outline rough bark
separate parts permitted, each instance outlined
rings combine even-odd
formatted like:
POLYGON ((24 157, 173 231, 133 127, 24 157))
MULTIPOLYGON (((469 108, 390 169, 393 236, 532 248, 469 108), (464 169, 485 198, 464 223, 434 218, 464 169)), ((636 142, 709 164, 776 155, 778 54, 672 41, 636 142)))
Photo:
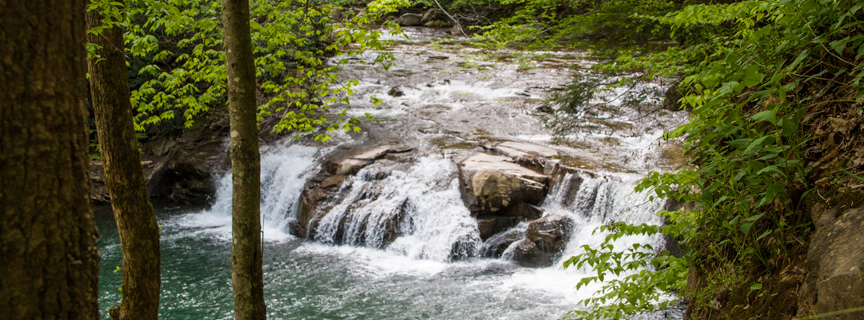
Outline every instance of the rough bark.
POLYGON ((231 139, 230 154, 232 166, 233 193, 232 208, 232 277, 234 296, 235 319, 249 320, 266 318, 265 304, 263 298, 263 283, 260 212, 260 158, 257 138, 255 69, 251 41, 249 6, 248 0, 222 0, 224 40, 227 56, 228 81, 227 81, 231 139))
MULTIPOLYGON (((105 185, 111 197, 111 204, 119 232, 123 263, 122 299, 119 311, 119 319, 157 319, 161 279, 160 274, 160 254, 159 229, 146 188, 134 127, 122 31, 118 26, 102 30, 100 35, 88 34, 88 41, 101 46, 95 53, 101 57, 101 61, 89 60, 88 65, 91 92, 101 157, 105 172, 105 185)), ((99 26, 103 16, 95 10, 87 14, 88 27, 99 26)))
POLYGON ((98 279, 99 255, 96 245, 97 234, 89 202, 87 115, 86 105, 84 0, 53 1, 41 0, 0 0, 0 103, 0 276, 0 318, 9 319, 98 319, 98 279))

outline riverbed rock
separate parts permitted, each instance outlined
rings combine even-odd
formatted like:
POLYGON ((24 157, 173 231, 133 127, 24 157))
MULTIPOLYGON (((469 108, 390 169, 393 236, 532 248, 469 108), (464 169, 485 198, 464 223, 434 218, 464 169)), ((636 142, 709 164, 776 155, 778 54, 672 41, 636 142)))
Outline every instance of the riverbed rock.
POLYGON ((448 18, 442 11, 437 8, 429 8, 423 15, 421 20, 421 24, 425 25, 432 21, 447 21, 448 18))
POLYGON ((534 205, 538 205, 545 197, 546 185, 549 181, 549 177, 516 164, 511 158, 482 153, 478 153, 464 160, 459 164, 460 176, 465 192, 464 196, 466 204, 471 212, 481 216, 493 214, 512 207, 522 202, 534 205))
MULTIPOLYGON (((798 289, 798 316, 806 316, 864 306, 864 232, 864 207, 860 206, 853 208, 816 208, 811 211, 817 232, 813 234, 806 260, 806 278, 804 284, 798 289)), ((861 312, 841 315, 830 318, 844 320, 860 319, 861 312)))
MULTIPOLYGON (((391 171, 386 168, 396 168, 409 165, 407 160, 411 159, 411 153, 414 149, 410 147, 389 145, 363 146, 343 149, 332 152, 324 162, 324 168, 306 183, 300 197, 300 203, 296 222, 289 226, 290 233, 298 237, 310 239, 314 238, 319 220, 337 203, 340 197, 339 191, 345 181, 350 179, 363 169, 367 168, 363 176, 357 178, 369 181, 379 181, 388 177, 391 171), (386 164, 369 170, 368 166, 377 162, 386 164)), ((389 244, 396 235, 389 231, 384 236, 384 243, 389 244)), ((363 191, 373 197, 376 191, 374 183, 368 191, 363 191)), ((341 234, 337 240, 343 241, 341 234)), ((389 225, 398 225, 397 221, 389 225)), ((343 219, 350 219, 350 214, 343 219)), ((340 223, 349 222, 351 220, 347 220, 340 223)))
POLYGON ((422 16, 418 14, 410 13, 406 13, 399 17, 398 22, 400 26, 420 26, 422 21, 422 16))
POLYGON ((201 205, 208 204, 211 196, 215 194, 216 188, 214 177, 217 173, 223 172, 227 169, 229 161, 227 154, 227 142, 222 132, 209 130, 190 130, 182 133, 168 154, 158 158, 155 162, 155 168, 149 177, 147 188, 151 197, 164 198, 179 203, 201 205))
POLYGON ((500 258, 505 251, 515 242, 519 241, 524 238, 525 230, 514 228, 493 236, 484 242, 480 250, 480 254, 482 257, 495 258, 500 258))
POLYGON ((482 240, 490 239, 494 235, 505 231, 523 221, 528 221, 540 218, 543 213, 543 209, 539 207, 522 202, 510 208, 505 212, 500 215, 478 217, 477 220, 479 233, 482 240))
POLYGON ((459 24, 455 24, 455 25, 451 27, 449 31, 452 36, 458 36, 463 35, 463 29, 459 24))
POLYGON ((467 158, 459 164, 460 178, 463 200, 471 213, 477 218, 482 241, 494 235, 508 229, 523 221, 535 219, 542 215, 542 210, 537 207, 544 199, 550 177, 516 164, 511 158, 483 153, 478 153, 467 158))
POLYGON ((679 101, 683 96, 679 88, 680 81, 675 81, 666 91, 664 95, 663 108, 670 111, 681 111, 682 109, 679 101))
POLYGON ((398 87, 393 87, 388 91, 388 95, 391 96, 396 97, 400 97, 405 95, 404 91, 402 89, 398 87))
POLYGON ((423 24, 423 26, 433 28, 442 28, 450 26, 448 25, 450 24, 443 20, 433 20, 427 22, 423 24))
POLYGON ((328 171, 335 175, 341 175, 356 174, 359 170, 375 161, 384 157, 387 153, 400 151, 400 149, 390 145, 384 145, 370 149, 345 157, 338 157, 332 158, 326 162, 326 167, 328 171))
POLYGON ((567 243, 575 222, 569 217, 560 213, 552 213, 540 219, 530 222, 526 231, 524 238, 515 244, 512 259, 520 265, 528 267, 543 267, 550 266, 559 258, 567 243))

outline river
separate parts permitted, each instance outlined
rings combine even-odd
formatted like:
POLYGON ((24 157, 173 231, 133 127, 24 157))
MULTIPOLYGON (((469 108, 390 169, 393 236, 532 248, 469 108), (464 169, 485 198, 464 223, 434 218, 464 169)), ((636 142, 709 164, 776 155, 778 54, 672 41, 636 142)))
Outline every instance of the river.
MULTIPOLYGON (((269 319, 559 319, 600 288, 596 283, 576 291, 575 286, 581 278, 592 274, 590 270, 562 269, 560 261, 581 252, 581 245, 599 245, 603 236, 592 231, 610 220, 657 224, 663 222, 653 213, 665 206, 632 191, 636 181, 652 170, 669 170, 681 162, 676 144, 657 142, 664 132, 686 120, 686 114, 670 112, 647 113, 638 107, 623 106, 614 91, 598 98, 592 111, 564 138, 553 135, 537 114, 545 96, 569 84, 572 64, 590 65, 592 61, 580 52, 488 52, 465 45, 429 43, 446 38, 441 30, 408 27, 407 37, 389 36, 398 42, 388 51, 395 57, 394 65, 387 71, 364 64, 375 59, 373 51, 350 61, 339 72, 343 78, 359 79, 349 115, 373 114, 380 124, 364 124, 364 133, 337 133, 328 145, 294 144, 284 139, 262 147, 262 215, 264 230, 264 275, 267 310, 269 319), (520 141, 551 147, 561 152, 561 161, 593 173, 567 175, 551 189, 542 204, 543 212, 566 215, 576 222, 561 258, 550 267, 524 268, 507 258, 482 258, 474 250, 455 260, 448 255, 459 242, 478 242, 477 226, 459 197, 457 161, 495 141, 520 141), (350 245, 332 245, 325 241, 304 241, 288 233, 288 224, 296 218, 298 199, 307 180, 321 169, 323 158, 338 147, 374 144, 410 145, 416 154, 410 163, 389 169, 383 182, 373 182, 373 164, 342 184, 346 194, 379 183, 381 196, 355 210, 373 218, 396 204, 409 203, 410 226, 389 245, 367 242, 350 245), (378 106, 370 102, 373 96, 382 101, 378 106)), ((197 208, 157 205, 157 217, 162 228, 163 288, 160 310, 162 319, 230 319, 233 314, 230 269, 230 175, 222 175, 211 207, 197 208)), ((100 304, 104 318, 110 305, 120 303, 120 245, 110 209, 100 208, 95 213, 101 236, 100 304)), ((616 243, 621 246, 637 242, 663 247, 663 239, 631 236, 616 243)), ((666 310, 643 319, 681 319, 681 310, 666 310)), ((325 216, 319 238, 326 240, 327 220, 325 216)), ((373 228, 364 228, 364 240, 375 236, 373 228)), ((347 209, 335 206, 331 215, 343 214, 347 209)), ((345 195, 344 206, 353 205, 351 195, 345 195)), ((334 106, 335 113, 348 105, 334 106)))

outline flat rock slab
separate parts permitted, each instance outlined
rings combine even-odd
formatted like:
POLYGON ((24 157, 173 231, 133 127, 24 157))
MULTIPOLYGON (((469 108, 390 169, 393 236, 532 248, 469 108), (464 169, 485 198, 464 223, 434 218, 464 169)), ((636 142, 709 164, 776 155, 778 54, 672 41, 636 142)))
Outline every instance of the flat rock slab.
POLYGON ((465 175, 473 176, 480 172, 497 172, 505 175, 512 176, 541 183, 547 183, 549 177, 540 173, 534 171, 517 164, 511 159, 507 157, 494 155, 483 153, 473 155, 461 162, 460 167, 465 175))
POLYGON ((357 173, 359 170, 377 160, 384 158, 387 154, 394 153, 405 153, 413 150, 413 148, 401 147, 389 145, 384 145, 365 150, 347 157, 332 160, 327 163, 328 170, 334 175, 349 175, 357 173))
POLYGON ((535 158, 533 157, 552 158, 557 157, 561 154, 556 150, 548 147, 524 142, 506 141, 508 142, 503 142, 496 145, 492 148, 495 151, 513 158, 535 158))
POLYGON ((508 215, 510 209, 522 203, 537 205, 543 200, 550 177, 514 163, 511 158, 483 153, 479 153, 469 157, 459 164, 461 184, 463 188, 463 197, 468 208, 475 216, 508 215))

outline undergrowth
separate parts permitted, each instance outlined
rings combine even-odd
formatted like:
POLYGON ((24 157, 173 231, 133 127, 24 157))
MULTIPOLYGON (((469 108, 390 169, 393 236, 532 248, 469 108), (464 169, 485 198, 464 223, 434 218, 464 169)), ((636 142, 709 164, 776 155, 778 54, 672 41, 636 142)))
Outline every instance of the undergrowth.
POLYGON ((665 135, 665 139, 684 138, 689 164, 672 173, 652 173, 638 184, 637 191, 650 191, 655 199, 672 199, 689 204, 689 210, 659 212, 669 223, 662 226, 617 223, 603 227, 601 231, 612 231, 601 248, 584 247, 585 253, 567 260, 565 266, 592 267, 598 275, 581 280, 579 286, 606 280, 599 294, 582 302, 583 309, 570 312, 567 319, 620 319, 673 306, 679 302, 669 297, 684 295, 692 318, 787 319, 796 314, 794 292, 802 280, 796 268, 802 261, 813 228, 804 200, 844 193, 843 188, 860 188, 864 149, 854 136, 860 129, 864 72, 860 63, 864 54, 864 23, 861 12, 864 1, 774 0, 686 6, 677 11, 651 19, 670 27, 674 36, 685 37, 684 44, 653 55, 624 54, 597 68, 641 73, 645 78, 681 76, 680 88, 684 95, 679 106, 692 108, 691 121, 665 135), (684 254, 678 258, 658 249, 638 244, 628 248, 613 248, 610 243, 619 237, 643 234, 664 234, 678 241, 684 254))

